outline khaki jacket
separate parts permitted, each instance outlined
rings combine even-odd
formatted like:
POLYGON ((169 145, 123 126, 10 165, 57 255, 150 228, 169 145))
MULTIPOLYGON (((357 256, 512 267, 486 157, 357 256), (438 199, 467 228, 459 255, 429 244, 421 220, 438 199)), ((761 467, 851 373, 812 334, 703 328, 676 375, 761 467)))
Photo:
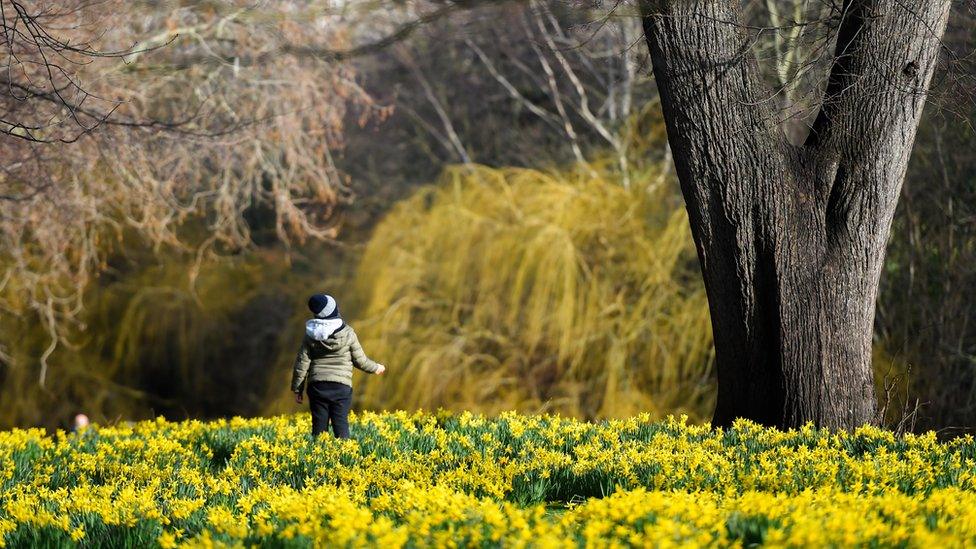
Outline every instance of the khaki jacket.
POLYGON ((369 373, 375 373, 379 368, 379 364, 368 358, 364 352, 354 330, 349 325, 344 325, 323 340, 315 338, 315 333, 311 328, 307 329, 294 365, 291 388, 293 392, 302 392, 307 382, 330 381, 352 386, 352 375, 353 367, 369 373))

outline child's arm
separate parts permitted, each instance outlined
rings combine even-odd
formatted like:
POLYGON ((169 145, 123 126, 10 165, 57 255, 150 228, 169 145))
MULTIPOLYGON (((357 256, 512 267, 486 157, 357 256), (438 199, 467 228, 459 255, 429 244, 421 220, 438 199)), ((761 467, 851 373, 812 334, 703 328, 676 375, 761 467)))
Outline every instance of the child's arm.
POLYGON ((357 335, 353 331, 350 345, 350 349, 353 365, 357 368, 369 373, 379 374, 385 372, 385 367, 368 358, 361 346, 357 335))
POLYGON ((310 359, 308 353, 308 347, 305 338, 303 338, 302 344, 295 361, 291 386, 291 391, 297 394, 302 394, 305 383, 308 370, 310 363, 310 359))

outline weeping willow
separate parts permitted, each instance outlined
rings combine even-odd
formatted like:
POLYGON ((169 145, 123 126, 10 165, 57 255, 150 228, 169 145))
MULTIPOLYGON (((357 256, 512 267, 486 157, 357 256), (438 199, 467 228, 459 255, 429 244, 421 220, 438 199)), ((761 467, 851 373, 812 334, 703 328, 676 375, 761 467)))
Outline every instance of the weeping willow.
POLYGON ((272 250, 246 256, 214 259, 198 266, 198 275, 191 280, 187 273, 194 265, 194 257, 169 253, 160 258, 136 251, 85 291, 86 308, 78 315, 79 324, 70 326, 70 345, 59 346, 50 357, 51 371, 44 386, 38 385, 36 358, 49 343, 48 334, 35 318, 0 315, 0 335, 18 355, 12 365, 0 365, 0 427, 29 426, 66 427, 75 413, 85 413, 98 422, 140 419, 161 415, 173 418, 260 414, 271 397, 287 391, 287 371, 301 332, 307 288, 323 283, 315 268, 287 261, 283 254, 272 250))
POLYGON ((622 417, 642 410, 658 416, 678 411, 706 419, 714 400, 712 339, 706 300, 685 212, 672 185, 622 186, 613 171, 597 165, 583 165, 564 171, 469 166, 447 169, 439 184, 425 188, 395 207, 377 228, 363 255, 354 287, 362 318, 355 324, 367 351, 390 368, 388 377, 363 380, 357 399, 367 408, 444 408, 496 412, 507 409, 558 413, 587 418, 622 417))

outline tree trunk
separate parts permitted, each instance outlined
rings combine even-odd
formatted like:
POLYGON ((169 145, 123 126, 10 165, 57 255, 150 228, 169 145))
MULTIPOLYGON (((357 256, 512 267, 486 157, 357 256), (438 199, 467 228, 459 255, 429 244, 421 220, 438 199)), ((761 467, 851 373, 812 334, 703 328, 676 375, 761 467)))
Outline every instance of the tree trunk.
POLYGON ((948 14, 949 0, 845 0, 839 22, 835 54, 820 109, 805 144, 791 145, 777 126, 771 107, 773 92, 763 85, 751 48, 754 38, 740 22, 739 0, 660 0, 642 2, 644 26, 678 176, 686 204, 708 296, 714 336, 719 388, 713 424, 727 426, 738 416, 778 427, 794 427, 810 421, 824 427, 849 428, 877 419, 871 359, 874 310, 887 237, 948 14))

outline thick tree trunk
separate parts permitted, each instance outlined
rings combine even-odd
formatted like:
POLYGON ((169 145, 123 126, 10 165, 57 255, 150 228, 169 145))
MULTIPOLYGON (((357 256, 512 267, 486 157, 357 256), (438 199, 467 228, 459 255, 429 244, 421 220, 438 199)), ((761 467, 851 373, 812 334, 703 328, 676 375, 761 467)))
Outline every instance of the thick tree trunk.
POLYGON ((755 37, 740 23, 738 0, 661 0, 643 2, 645 30, 676 168, 685 200, 707 290, 715 342, 719 387, 714 424, 727 425, 739 416, 770 425, 792 427, 811 421, 822 426, 847 428, 875 420, 876 407, 871 360, 874 308, 887 237, 949 9, 949 0, 847 0, 843 6, 834 58, 820 112, 804 145, 790 145, 776 125, 771 108, 772 91, 763 86, 750 48, 755 37))

